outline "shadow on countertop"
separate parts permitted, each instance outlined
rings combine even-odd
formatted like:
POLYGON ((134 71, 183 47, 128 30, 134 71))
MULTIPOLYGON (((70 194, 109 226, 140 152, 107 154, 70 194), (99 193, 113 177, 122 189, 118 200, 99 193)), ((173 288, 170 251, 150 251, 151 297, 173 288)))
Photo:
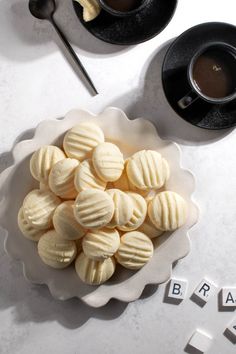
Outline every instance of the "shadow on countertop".
POLYGON ((232 132, 234 128, 216 131, 203 129, 192 125, 184 120, 176 114, 169 104, 164 94, 162 82, 162 64, 166 53, 172 41, 172 40, 165 43, 160 47, 156 49, 144 67, 141 77, 138 89, 121 96, 109 104, 112 106, 124 109, 129 118, 134 119, 138 117, 142 117, 151 121, 156 127, 159 135, 163 138, 173 140, 176 142, 187 145, 204 145, 213 143, 223 138, 232 132))
MULTIPOLYGON (((57 35, 49 22, 36 19, 31 15, 28 9, 28 0, 2 0, 0 3, 0 21, 1 25, 0 40, 0 54, 13 61, 32 61, 48 55, 58 50, 56 45, 53 46, 51 42, 61 43, 57 35)), ((126 51, 132 47, 113 45, 103 42, 90 34, 83 26, 77 17, 73 8, 72 0, 65 1, 63 0, 57 0, 57 9, 55 15, 55 20, 58 24, 70 42, 87 56, 91 57, 96 56, 110 55, 111 56, 117 53, 126 51)))
MULTIPOLYGON (((54 299, 51 295, 47 287, 43 285, 34 285, 27 282, 23 275, 21 264, 17 261, 10 259, 4 252, 3 240, 2 233, 0 233, 0 263, 1 267, 0 280, 1 285, 0 310, 6 309, 10 307, 14 308, 15 322, 34 322, 39 323, 51 321, 57 321, 63 326, 70 329, 75 329, 84 325, 90 318, 94 318, 102 320, 112 320, 121 316, 129 304, 112 299, 106 306, 99 308, 93 308, 86 305, 79 300, 74 298, 70 300, 62 301, 54 299)), ((146 299, 154 294, 157 290, 157 286, 150 285, 145 288, 143 293, 140 299, 146 299)))
MULTIPOLYGON (((14 161, 13 158, 12 151, 7 151, 1 154, 0 155, 0 174, 6 169, 12 165, 14 161)), ((13 148, 18 142, 25 140, 32 139, 34 135, 34 129, 29 129, 21 134, 17 137, 13 144, 13 148)))

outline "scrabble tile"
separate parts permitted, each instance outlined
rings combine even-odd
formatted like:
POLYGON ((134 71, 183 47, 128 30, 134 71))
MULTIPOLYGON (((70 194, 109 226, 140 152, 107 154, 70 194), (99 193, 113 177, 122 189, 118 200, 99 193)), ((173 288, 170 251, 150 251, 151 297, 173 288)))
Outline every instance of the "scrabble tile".
POLYGON ((191 298, 194 301, 198 303, 199 303, 200 306, 206 304, 212 296, 216 293, 217 289, 217 287, 213 282, 208 280, 209 279, 204 278, 197 287, 194 292, 191 298))
POLYGON ((181 301, 185 298, 187 290, 188 282, 185 280, 171 279, 168 285, 169 287, 168 294, 168 298, 173 299, 175 299, 181 301))
POLYGON ((235 320, 232 322, 230 324, 227 328, 227 329, 235 338, 236 340, 236 317, 235 320))
POLYGON ((234 344, 236 344, 236 317, 228 326, 225 330, 224 333, 225 336, 234 344))
POLYGON ((208 351, 209 350, 212 343, 212 337, 205 333, 200 330, 196 330, 190 339, 187 345, 195 349, 200 353, 204 353, 208 351))
POLYGON ((228 288, 222 288, 222 304, 220 304, 224 307, 231 308, 235 308, 236 306, 236 290, 235 286, 234 288, 226 287, 228 288))

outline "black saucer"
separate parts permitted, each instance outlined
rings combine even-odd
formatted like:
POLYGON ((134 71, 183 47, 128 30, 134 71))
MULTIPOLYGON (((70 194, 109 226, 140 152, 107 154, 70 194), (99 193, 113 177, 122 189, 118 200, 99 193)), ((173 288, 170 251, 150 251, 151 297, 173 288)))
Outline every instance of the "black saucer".
POLYGON ((172 18, 177 5, 177 0, 150 0, 146 7, 137 14, 127 17, 116 17, 109 14, 103 10, 101 12, 97 18, 90 22, 84 22, 82 14, 83 10, 81 6, 77 1, 73 1, 74 8, 77 15, 84 27, 96 37, 106 42, 119 45, 131 45, 140 43, 150 39, 158 34, 165 28, 172 18))
POLYGON ((179 108, 177 102, 191 90, 187 78, 187 68, 193 54, 204 44, 212 42, 225 42, 236 47, 236 27, 225 23, 213 22, 211 23, 205 23, 191 28, 178 37, 172 44, 168 50, 163 63, 162 74, 163 88, 168 101, 177 114, 190 123, 199 127, 207 129, 222 129, 231 127, 236 125, 236 101, 222 106, 216 105, 212 105, 199 99, 185 110, 179 108))

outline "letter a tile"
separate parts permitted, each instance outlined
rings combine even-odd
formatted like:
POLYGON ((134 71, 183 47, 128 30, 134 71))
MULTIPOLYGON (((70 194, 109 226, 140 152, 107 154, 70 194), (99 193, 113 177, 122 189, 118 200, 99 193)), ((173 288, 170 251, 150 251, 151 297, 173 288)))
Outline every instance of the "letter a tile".
POLYGON ((235 308, 236 306, 236 288, 223 288, 222 291, 222 306, 224 307, 231 308, 235 308))

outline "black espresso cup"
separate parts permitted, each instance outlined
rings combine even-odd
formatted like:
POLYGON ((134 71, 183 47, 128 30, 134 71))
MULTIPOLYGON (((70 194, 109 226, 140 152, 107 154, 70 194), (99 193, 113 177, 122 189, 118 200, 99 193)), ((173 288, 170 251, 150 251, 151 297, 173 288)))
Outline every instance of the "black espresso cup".
POLYGON ((114 16, 121 17, 125 17, 137 14, 140 11, 145 7, 150 0, 99 0, 99 2, 102 8, 107 12, 114 16))
POLYGON ((214 42, 200 48, 200 50, 195 53, 189 64, 187 72, 188 79, 191 89, 185 96, 178 101, 178 104, 181 109, 186 109, 197 100, 201 99, 212 104, 226 104, 236 99, 236 48, 228 44, 221 42, 214 42))

